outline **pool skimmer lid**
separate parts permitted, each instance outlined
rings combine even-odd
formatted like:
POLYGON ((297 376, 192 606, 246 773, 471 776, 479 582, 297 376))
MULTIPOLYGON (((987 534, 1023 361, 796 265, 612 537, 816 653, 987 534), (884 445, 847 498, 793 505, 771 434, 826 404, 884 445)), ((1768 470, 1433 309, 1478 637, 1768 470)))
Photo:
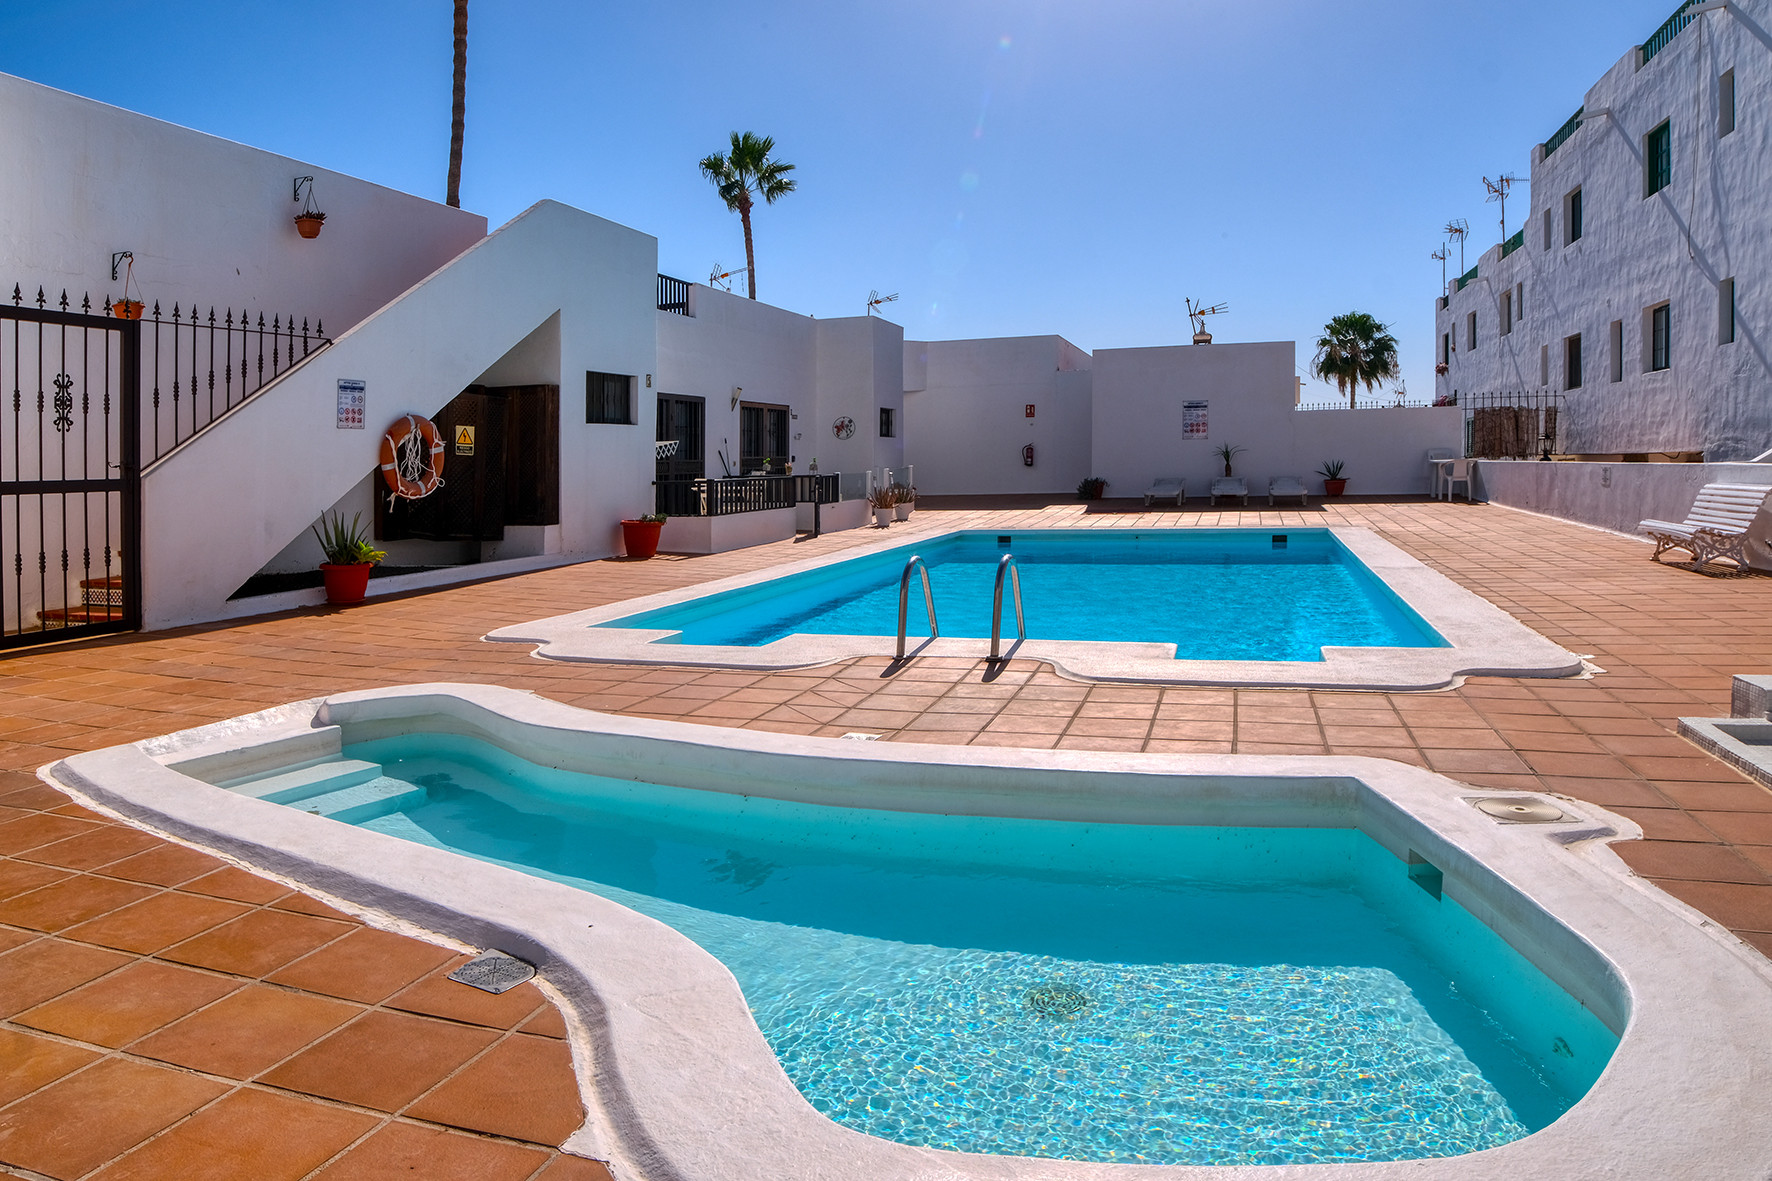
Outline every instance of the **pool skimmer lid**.
POLYGON ((1568 819, 1567 814, 1545 800, 1529 797, 1485 797, 1471 800, 1472 805, 1488 816, 1499 820, 1517 823, 1551 823, 1568 819))

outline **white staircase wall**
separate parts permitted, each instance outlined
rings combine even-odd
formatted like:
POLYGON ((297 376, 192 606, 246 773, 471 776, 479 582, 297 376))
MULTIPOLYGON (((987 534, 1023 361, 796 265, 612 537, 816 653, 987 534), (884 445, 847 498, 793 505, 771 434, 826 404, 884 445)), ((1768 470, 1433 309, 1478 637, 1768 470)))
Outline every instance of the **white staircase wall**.
POLYGON ((381 434, 403 413, 434 414, 554 314, 560 314, 561 392, 561 546, 564 553, 595 557, 619 551, 619 519, 651 511, 653 421, 646 380, 655 370, 656 239, 559 203, 543 201, 441 268, 147 471, 143 481, 143 586, 145 627, 161 628, 221 617, 228 596, 377 466, 381 434), (584 376, 587 371, 633 374, 637 424, 584 424, 584 376), (336 426, 336 382, 347 377, 367 382, 366 428, 343 431, 336 426))

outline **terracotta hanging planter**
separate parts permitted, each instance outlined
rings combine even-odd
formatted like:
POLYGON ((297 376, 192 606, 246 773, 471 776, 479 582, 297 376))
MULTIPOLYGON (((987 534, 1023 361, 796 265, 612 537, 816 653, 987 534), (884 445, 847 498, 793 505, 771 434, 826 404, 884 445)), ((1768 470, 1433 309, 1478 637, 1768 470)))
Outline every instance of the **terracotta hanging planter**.
POLYGON ((120 320, 141 320, 144 308, 144 304, 140 301, 126 299, 113 302, 111 308, 113 316, 120 320))
POLYGON ((318 237, 324 224, 326 215, 322 212, 304 212, 295 216, 294 220, 300 236, 305 239, 313 239, 318 237))

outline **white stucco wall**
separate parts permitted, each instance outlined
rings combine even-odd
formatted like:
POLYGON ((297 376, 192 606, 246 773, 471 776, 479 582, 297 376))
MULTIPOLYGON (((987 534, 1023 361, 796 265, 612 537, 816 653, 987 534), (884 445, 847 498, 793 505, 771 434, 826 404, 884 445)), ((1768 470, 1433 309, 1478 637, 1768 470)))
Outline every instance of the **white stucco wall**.
POLYGON ((906 382, 906 462, 915 465, 918 490, 932 495, 1071 492, 1091 472, 1091 378, 1089 354, 1055 335, 954 341, 907 341, 904 346, 906 382), (1023 463, 1023 448, 1031 443, 1035 449, 1035 463, 1030 468, 1023 463), (1036 408, 1032 419, 1025 414, 1030 403, 1036 408))
POLYGON ((1233 462, 1233 473, 1246 479, 1251 494, 1264 496, 1270 476, 1299 475, 1314 493, 1322 489, 1315 472, 1328 459, 1344 460, 1351 494, 1417 494, 1429 490, 1428 449, 1453 448, 1462 453, 1463 413, 1455 408, 1388 408, 1304 411, 1295 409, 1295 346, 1293 341, 1097 350, 1094 354, 1091 474, 1109 480, 1108 497, 1140 496, 1157 477, 1184 477, 1191 496, 1206 495, 1212 477, 1223 475, 1223 463, 1212 450, 1223 443, 1246 448, 1233 462), (1205 440, 1182 440, 1183 402, 1207 400, 1210 432, 1205 440))
POLYGON ((618 552, 620 519, 651 511, 653 420, 646 414, 634 425, 585 424, 583 373, 588 370, 643 375, 655 372, 656 239, 558 203, 543 201, 395 300, 319 354, 148 470, 143 481, 143 591, 149 628, 217 617, 228 594, 285 548, 325 509, 360 488, 375 467, 382 430, 402 413, 432 414, 484 373, 536 372, 535 333, 557 315, 561 392, 561 552, 592 557, 618 552), (335 423, 336 382, 343 377, 367 382, 367 430, 338 430, 335 423))
MULTIPOLYGON (((1456 331, 1456 349, 1435 385, 1438 394, 1531 388, 1565 389, 1564 340, 1582 335, 1583 383, 1569 393, 1561 450, 1577 455, 1701 451, 1711 460, 1748 459, 1772 446, 1772 365, 1766 353, 1772 318, 1765 280, 1772 275, 1772 238, 1766 234, 1767 194, 1772 183, 1772 31, 1772 0, 1729 0, 1728 6, 1699 16, 1643 66, 1635 46, 1586 93, 1584 124, 1547 158, 1533 146, 1529 201, 1510 202, 1510 231, 1529 210, 1523 247, 1503 259, 1498 245, 1481 254, 1477 278, 1436 306, 1436 360, 1444 334, 1456 331), (1644 136, 1666 119, 1672 122, 1672 184, 1645 199, 1644 136), (1667 300, 1671 308, 1671 367, 1650 372, 1646 340, 1648 308, 1667 300), (1736 279, 1736 340, 1719 344, 1718 281, 1736 279), (1718 135, 1718 78, 1734 70, 1736 130, 1718 135), (1501 294, 1522 284, 1526 316, 1508 336, 1500 335, 1501 294), (1569 244, 1565 198, 1579 186, 1583 199, 1583 235, 1569 244), (1622 379, 1612 381, 1610 335, 1615 320, 1622 328, 1622 379), (1477 316, 1477 348, 1467 345, 1468 316, 1477 316), (1552 230, 1548 250, 1543 233, 1547 215, 1552 230), (1540 360, 1548 345, 1548 376, 1540 360)), ((1546 137, 1569 112, 1545 112, 1546 137)))
POLYGON ((861 316, 818 321, 817 401, 814 420, 800 444, 818 458, 821 472, 852 472, 902 466, 905 462, 904 340, 902 327, 879 317, 861 316), (890 439, 879 436, 879 409, 893 409, 896 433, 890 439), (844 416, 854 418, 855 432, 847 441, 836 438, 833 425, 844 416))
POLYGON ((168 317, 174 306, 231 307, 321 320, 335 337, 486 235, 485 217, 0 73, 0 284, 21 284, 28 299, 40 284, 53 301, 65 287, 73 301, 121 297, 122 283, 109 277, 112 251, 133 251, 135 282, 150 310, 157 300, 168 317), (328 216, 319 238, 304 241, 294 227, 293 179, 313 175, 316 203, 328 216))

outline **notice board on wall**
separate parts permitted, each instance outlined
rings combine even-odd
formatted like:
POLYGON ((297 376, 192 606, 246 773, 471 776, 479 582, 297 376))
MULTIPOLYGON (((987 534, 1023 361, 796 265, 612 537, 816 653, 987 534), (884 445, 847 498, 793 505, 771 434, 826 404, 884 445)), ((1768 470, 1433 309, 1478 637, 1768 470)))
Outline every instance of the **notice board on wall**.
POLYGON ((1209 438, 1209 402, 1204 400, 1183 401, 1182 439, 1205 440, 1209 438))

